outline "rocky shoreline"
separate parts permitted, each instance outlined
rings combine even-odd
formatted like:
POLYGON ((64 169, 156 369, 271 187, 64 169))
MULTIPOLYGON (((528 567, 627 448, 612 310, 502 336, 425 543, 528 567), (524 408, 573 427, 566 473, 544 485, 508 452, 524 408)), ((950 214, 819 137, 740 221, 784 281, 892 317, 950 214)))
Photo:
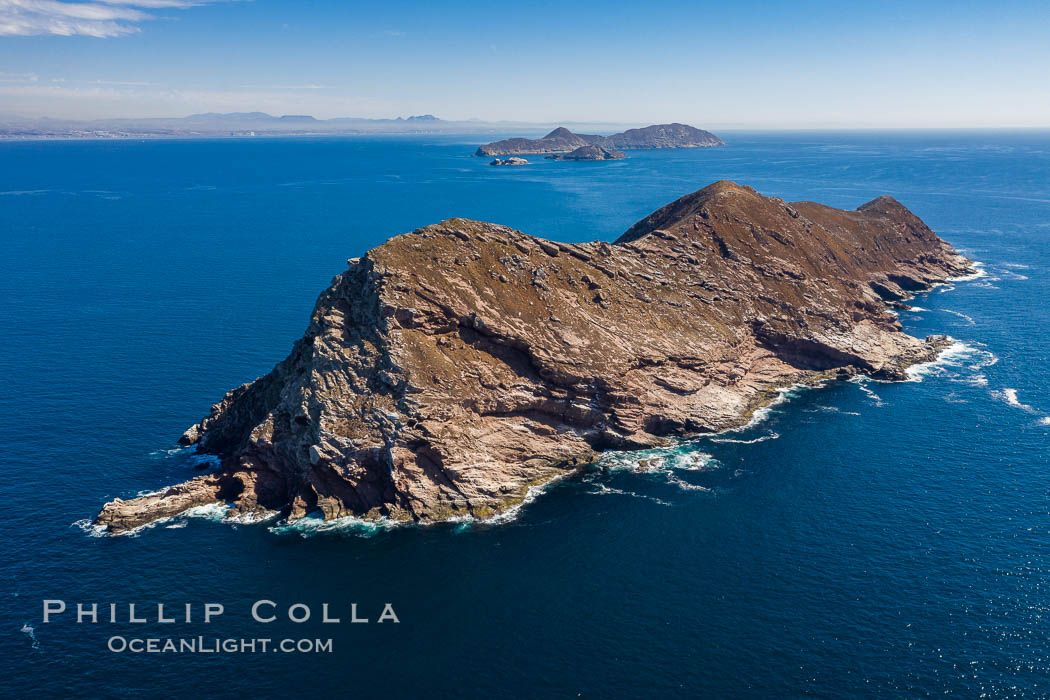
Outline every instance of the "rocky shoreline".
POLYGON ((973 270, 972 265, 895 200, 883 196, 851 212, 808 202, 786 203, 730 182, 719 182, 670 204, 637 223, 614 243, 560 244, 491 224, 455 218, 396 237, 351 263, 318 300, 308 331, 272 373, 228 393, 180 442, 221 458, 222 468, 156 493, 106 504, 94 523, 109 533, 124 532, 203 504, 228 504, 230 516, 301 518, 310 515, 430 522, 467 517, 485 520, 516 507, 538 486, 590 464, 605 449, 642 449, 739 427, 786 385, 861 375, 903 380, 907 366, 932 360, 951 341, 939 335, 921 341, 903 333, 885 304, 973 270))

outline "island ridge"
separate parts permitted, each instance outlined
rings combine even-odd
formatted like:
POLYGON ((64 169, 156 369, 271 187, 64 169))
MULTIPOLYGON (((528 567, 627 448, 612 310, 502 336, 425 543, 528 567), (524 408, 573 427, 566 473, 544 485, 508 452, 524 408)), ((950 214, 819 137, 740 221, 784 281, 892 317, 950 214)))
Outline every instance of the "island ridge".
POLYGON ((941 336, 922 341, 906 334, 885 304, 972 270, 971 264, 900 203, 884 195, 850 212, 810 202, 788 203, 724 180, 672 202, 634 225, 613 243, 562 244, 489 223, 454 218, 392 238, 349 264, 318 300, 305 334, 271 373, 231 391, 180 441, 221 459, 221 469, 152 494, 105 504, 95 523, 116 534, 206 503, 226 503, 232 516, 347 517, 417 521, 491 517, 523 501, 530 488, 589 464, 603 450, 653 447, 681 437, 738 427, 787 384, 862 373, 889 379, 901 379, 907 365, 932 359, 948 342, 941 336))

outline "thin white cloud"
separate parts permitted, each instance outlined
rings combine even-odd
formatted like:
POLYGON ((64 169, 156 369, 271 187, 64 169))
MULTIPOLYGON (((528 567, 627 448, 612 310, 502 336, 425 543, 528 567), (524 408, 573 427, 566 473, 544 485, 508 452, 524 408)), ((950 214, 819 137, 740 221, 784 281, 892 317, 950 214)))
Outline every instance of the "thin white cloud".
POLYGON ((101 85, 121 86, 128 87, 151 87, 156 86, 159 84, 151 82, 129 81, 99 80, 92 80, 90 84, 101 85))
POLYGON ((61 2, 57 0, 0 0, 0 36, 30 36, 37 35, 86 36, 100 38, 117 37, 140 32, 139 23, 157 18, 144 10, 167 9, 185 9, 210 3, 217 0, 97 0, 90 2, 61 2))
POLYGON ((14 83, 19 84, 34 83, 38 82, 39 78, 35 73, 16 73, 0 72, 0 83, 14 83))
POLYGON ((300 85, 240 85, 239 88, 244 89, 269 90, 320 90, 331 89, 331 86, 315 84, 302 84, 300 85))

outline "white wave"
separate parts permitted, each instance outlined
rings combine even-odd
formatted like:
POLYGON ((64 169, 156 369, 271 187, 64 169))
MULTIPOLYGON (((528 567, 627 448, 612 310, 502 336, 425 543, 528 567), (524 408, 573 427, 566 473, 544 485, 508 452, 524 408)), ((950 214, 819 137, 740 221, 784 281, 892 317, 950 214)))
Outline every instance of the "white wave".
POLYGON ((945 372, 945 368, 962 368, 963 364, 967 359, 984 354, 991 354, 960 341, 953 341, 951 345, 939 352, 937 356, 931 361, 910 366, 905 371, 907 381, 920 382, 927 376, 942 376, 945 372))
POLYGON ((691 491, 712 492, 711 488, 700 485, 691 483, 684 480, 672 473, 668 473, 666 476, 668 483, 677 487, 683 491, 691 491))
POLYGON ((961 380, 966 383, 970 384, 974 386, 988 386, 988 378, 983 374, 979 373, 965 379, 961 380))
POLYGON ((983 262, 975 262, 974 265, 975 271, 969 274, 955 277, 948 278, 947 282, 967 282, 976 280, 987 275, 983 262))
POLYGON ((515 505, 503 510, 494 516, 478 522, 496 524, 500 524, 512 521, 517 518, 520 513, 526 506, 530 504, 541 494, 547 490, 555 483, 567 477, 572 472, 565 472, 540 485, 529 486, 522 501, 515 505))
POLYGON ((199 518, 214 521, 222 521, 229 510, 229 506, 224 503, 217 503, 219 502, 192 507, 186 510, 174 517, 193 518, 199 518))
POLYGON ((775 389, 776 397, 753 412, 749 421, 744 425, 724 431, 722 433, 735 433, 744 431, 754 427, 765 420, 774 412, 776 407, 794 398, 798 398, 803 391, 811 390, 824 387, 827 382, 822 381, 809 384, 796 383, 790 386, 775 389))
POLYGON ((928 311, 928 309, 922 307, 916 306, 909 306, 905 311, 912 313, 916 313, 928 311))
POLYGON ((876 406, 880 407, 885 405, 880 396, 867 385, 872 381, 869 377, 863 376, 857 376, 850 380, 853 383, 857 385, 859 389, 875 402, 876 406))
POLYGON ((992 397, 1003 401, 1010 406, 1017 408, 1030 413, 1034 413, 1035 409, 1030 405, 1022 403, 1019 399, 1017 389, 1011 388, 1005 388, 1002 390, 996 390, 991 392, 992 397))
POLYGON ((976 324, 973 318, 965 314, 953 310, 945 309, 940 309, 942 312, 954 315, 963 319, 970 325, 976 325, 976 324))
POLYGON ((1039 425, 1046 426, 1050 426, 1050 416, 1043 416, 1038 422, 1039 425))
POLYGON ((242 513, 234 513, 227 511, 222 521, 229 524, 257 524, 271 521, 279 517, 280 513, 277 511, 265 511, 257 513, 252 512, 242 513))
POLYGON ((301 518, 290 522, 286 521, 268 528, 270 532, 277 534, 298 534, 303 537, 313 534, 334 532, 368 537, 401 526, 412 524, 405 521, 395 521, 385 517, 373 520, 368 520, 354 516, 348 516, 327 520, 314 517, 301 518))
POLYGON ((115 533, 106 531, 104 526, 96 525, 88 520, 84 520, 76 521, 73 525, 78 527, 91 537, 114 537, 135 538, 147 531, 171 523, 179 516, 166 517, 155 520, 125 531, 115 533))
POLYGON ((173 456, 195 449, 191 447, 173 447, 175 448, 163 449, 158 449, 149 453, 149 457, 164 457, 173 456))
POLYGON ((596 463, 600 468, 610 471, 626 470, 651 473, 672 470, 701 471, 717 468, 718 462, 710 455, 685 446, 629 451, 609 451, 601 454, 596 463))
POLYGON ((197 468, 201 468, 205 466, 209 466, 213 468, 219 468, 221 465, 221 459, 215 455, 197 452, 194 446, 187 447, 176 447, 168 449, 160 449, 149 453, 149 457, 160 458, 165 458, 184 457, 190 466, 197 468))
POLYGON ((1030 269, 1030 266, 1026 264, 1014 263, 1007 263, 1000 263, 1004 267, 1015 269, 1030 269))
POLYGON ((217 521, 222 521, 224 515, 229 507, 221 503, 216 503, 193 507, 174 515, 157 519, 126 531, 114 533, 106 531, 105 527, 94 523, 90 520, 85 519, 74 522, 72 526, 76 527, 92 537, 136 537, 146 531, 162 526, 166 529, 177 529, 185 526, 187 518, 200 518, 217 521))
POLYGON ((31 645, 33 649, 40 649, 40 644, 35 635, 35 628, 27 623, 24 623, 20 631, 27 636, 31 641, 31 645))
POLYGON ((973 363, 969 365, 969 369, 978 370, 993 366, 999 362, 999 357, 989 351, 977 348, 974 348, 974 354, 978 359, 973 363))
MULTIPOLYGON (((291 521, 282 521, 268 528, 268 531, 277 534, 297 534, 303 537, 321 533, 337 533, 354 535, 362 537, 371 537, 379 533, 403 527, 429 527, 450 524, 458 524, 457 532, 461 532, 475 525, 503 524, 516 519, 524 507, 533 502, 542 493, 554 484, 572 473, 567 471, 540 485, 528 486, 523 500, 491 517, 482 519, 467 515, 430 522, 422 522, 395 520, 385 517, 374 519, 367 519, 355 516, 348 516, 326 520, 318 517, 306 517, 291 521)), ((269 519, 274 516, 267 516, 263 519, 269 519)))
POLYGON ((832 413, 837 413, 843 415, 860 416, 860 412, 849 411, 845 411, 836 406, 816 405, 811 409, 805 409, 807 413, 823 412, 832 413))
POLYGON ((595 489, 586 493, 593 495, 621 495, 649 500, 660 505, 667 506, 671 506, 674 504, 659 498, 626 490, 609 487, 603 484, 596 484, 595 489))
POLYGON ((93 537, 105 537, 107 534, 103 526, 97 525, 88 519, 82 519, 74 522, 71 526, 76 528, 93 537))
POLYGON ((779 438, 779 434, 775 432, 771 432, 769 433, 749 440, 721 437, 714 437, 708 438, 710 442, 721 443, 744 444, 754 444, 766 441, 779 438))
POLYGON ((38 189, 36 190, 13 190, 0 192, 0 196, 16 196, 37 195, 50 192, 50 190, 44 189, 38 189))

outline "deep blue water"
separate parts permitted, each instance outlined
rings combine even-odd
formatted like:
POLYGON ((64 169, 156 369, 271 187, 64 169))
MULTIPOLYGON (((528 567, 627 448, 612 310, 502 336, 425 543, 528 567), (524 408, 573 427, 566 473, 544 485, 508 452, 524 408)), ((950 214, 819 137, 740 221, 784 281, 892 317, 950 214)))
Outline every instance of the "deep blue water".
POLYGON ((11 697, 283 696, 293 693, 363 697, 926 696, 1050 697, 1050 363, 1050 133, 727 133, 725 149, 631 153, 630 160, 602 163, 537 162, 523 168, 491 168, 469 155, 480 139, 328 139, 0 143, 0 565, 0 695, 11 697), (505 524, 373 530, 350 526, 313 533, 187 517, 124 538, 95 538, 78 525, 107 501, 192 476, 192 460, 172 443, 228 389, 270 370, 303 331, 316 296, 352 257, 394 235, 453 215, 489 220, 562 241, 611 240, 639 218, 677 197, 725 177, 790 200, 809 199, 851 208, 882 194, 894 195, 962 251, 985 263, 986 276, 922 295, 901 319, 913 334, 948 333, 962 342, 954 356, 904 384, 842 383, 791 393, 762 422, 741 433, 699 441, 648 471, 591 472, 556 484, 505 524), (332 654, 137 654, 106 651, 112 635, 333 638, 332 654), (42 599, 76 602, 223 603, 227 612, 210 624, 75 624, 71 612, 42 625, 42 599), (310 623, 251 623, 247 606, 261 598, 316 606, 310 623), (345 619, 352 601, 373 624, 319 624, 321 602, 345 619), (392 602, 401 624, 374 624, 385 602, 392 602))

